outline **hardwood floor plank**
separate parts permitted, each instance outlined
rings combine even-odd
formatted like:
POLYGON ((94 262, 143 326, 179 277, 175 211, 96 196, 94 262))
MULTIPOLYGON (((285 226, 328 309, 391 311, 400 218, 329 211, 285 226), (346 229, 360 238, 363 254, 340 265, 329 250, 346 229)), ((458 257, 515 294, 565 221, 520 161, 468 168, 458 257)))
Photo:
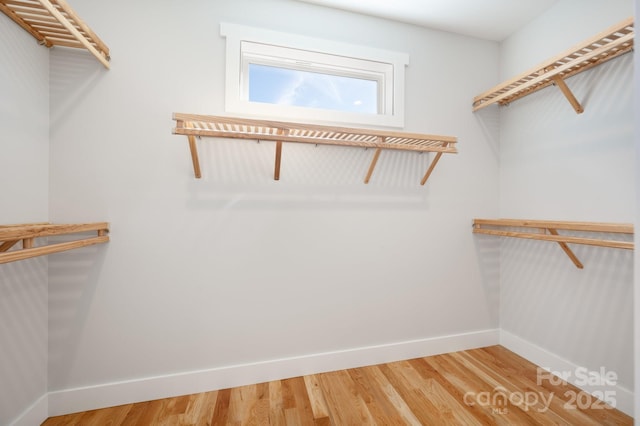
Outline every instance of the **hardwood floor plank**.
POLYGON ((155 400, 142 403, 142 410, 134 414, 137 414, 135 419, 128 416, 125 419, 125 421, 131 421, 130 425, 134 425, 138 424, 145 425, 150 425, 159 424, 156 419, 158 418, 163 405, 164 400, 155 400))
POLYGON ((83 416, 80 418, 79 425, 90 424, 112 426, 121 425, 133 406, 133 404, 129 404, 111 408, 107 410, 93 410, 93 414, 90 418, 83 416))
POLYGON ((191 395, 188 407, 181 421, 185 424, 199 426, 208 426, 210 423, 215 409, 218 391, 212 391, 191 395))
POLYGON ((469 407, 471 413, 481 422, 491 425, 508 425, 520 423, 526 423, 527 419, 517 414, 500 412, 500 407, 487 406, 478 402, 477 398, 482 395, 491 395, 493 388, 487 383, 480 378, 476 376, 469 370, 456 362, 446 355, 425 358, 423 361, 436 371, 436 373, 444 379, 438 380, 446 387, 453 390, 452 393, 462 400, 466 407, 469 407))
POLYGON ((171 398, 161 400, 161 407, 154 420, 154 424, 164 424, 169 425, 178 424, 181 418, 185 417, 186 412, 191 395, 188 395, 171 398))
POLYGON ((298 378, 287 379, 290 381, 295 403, 295 407, 299 415, 300 422, 296 424, 304 426, 308 425, 310 426, 314 426, 314 417, 306 387, 303 377, 296 377, 298 378))
POLYGON ((397 364, 401 367, 396 370, 403 375, 405 380, 415 391, 420 393, 423 397, 431 402, 434 406, 438 415, 438 424, 452 424, 481 425, 476 419, 466 411, 465 407, 461 404, 444 389, 437 381, 430 378, 425 378, 414 369, 409 361, 404 361, 397 364))
POLYGON ((379 388, 381 393, 385 396, 402 421, 404 425, 409 425, 416 426, 421 424, 410 408, 397 391, 382 372, 378 366, 362 367, 363 374, 369 377, 374 387, 375 388, 379 388))
POLYGON ((320 419, 329 418, 329 412, 317 375, 309 375, 303 377, 311 405, 311 407, 315 422, 318 424, 320 419))
POLYGON ((459 381, 456 375, 447 374, 448 378, 442 374, 431 364, 427 361, 432 358, 419 358, 408 361, 419 374, 426 378, 432 379, 437 382, 453 397, 457 400, 465 404, 465 408, 481 425, 489 425, 502 424, 501 419, 497 419, 493 416, 486 412, 476 405, 469 405, 465 400, 465 396, 473 386, 473 380, 468 381, 467 387, 457 386, 454 382, 459 381))
MULTIPOLYGON (((571 396, 581 392, 578 388, 558 380, 550 380, 536 365, 500 346, 483 348, 378 365, 299 377, 196 394, 120 406, 49 418, 43 426, 68 426, 223 425, 318 426, 385 425, 545 425, 549 424, 584 425, 632 425, 634 419, 592 398, 586 406, 571 407, 571 396)), ((583 401, 591 396, 582 392, 583 401)))
POLYGON ((293 409, 295 408, 295 398, 292 387, 292 383, 291 379, 281 380, 281 395, 282 407, 284 410, 293 409))
POLYGON ((347 369, 347 371, 354 383, 356 392, 361 395, 373 420, 374 424, 385 425, 397 425, 401 426, 405 424, 402 418, 386 395, 382 390, 365 372, 363 368, 347 369))
POLYGON ((211 419, 211 426, 226 426, 228 421, 229 413, 229 405, 231 394, 231 389, 224 389, 219 391, 216 399, 216 403, 214 408, 214 412, 211 419))
POLYGON ((415 416, 421 424, 429 425, 432 424, 438 424, 439 417, 437 409, 433 403, 424 397, 412 387, 410 383, 407 383, 400 371, 397 371, 402 367, 397 363, 379 365, 379 368, 391 385, 411 409, 415 416))
POLYGON ((332 424, 349 425, 362 425, 373 424, 373 420, 367 407, 361 395, 357 393, 355 384, 345 369, 341 371, 330 372, 320 375, 320 381, 325 397, 329 411, 332 424))
POLYGON ((269 414, 271 425, 286 425, 282 394, 282 383, 280 380, 268 382, 269 398, 269 414))
POLYGON ((228 413, 228 424, 236 425, 241 425, 246 423, 245 418, 250 416, 257 399, 256 385, 248 385, 230 389, 230 395, 228 413))
POLYGON ((269 383, 261 383, 256 385, 256 401, 255 403, 249 419, 247 419, 247 425, 269 425, 269 383))
POLYGON ((133 404, 133 405, 127 414, 122 422, 122 426, 133 426, 139 424, 141 424, 138 419, 142 418, 145 412, 148 408, 149 402, 145 402, 141 403, 133 404))

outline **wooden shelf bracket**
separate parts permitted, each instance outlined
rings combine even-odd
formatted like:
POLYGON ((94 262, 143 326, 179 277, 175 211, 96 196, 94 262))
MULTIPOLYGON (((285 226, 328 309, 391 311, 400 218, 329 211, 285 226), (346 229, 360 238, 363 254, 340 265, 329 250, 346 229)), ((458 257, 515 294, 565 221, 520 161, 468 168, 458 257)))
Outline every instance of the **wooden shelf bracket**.
POLYGON ((189 144, 195 177, 202 178, 195 136, 238 139, 270 140, 276 142, 274 179, 279 181, 282 156, 282 147, 284 142, 291 142, 371 148, 376 149, 363 182, 369 182, 383 149, 422 152, 434 152, 435 156, 421 182, 424 186, 443 153, 457 153, 456 147, 457 137, 443 136, 365 129, 347 128, 307 124, 226 117, 216 116, 174 113, 173 118, 177 124, 172 133, 187 136, 189 144))
POLYGON ((565 82, 562 77, 558 76, 551 77, 555 84, 561 91, 567 99, 578 115, 584 112, 584 109, 573 93, 570 89, 565 82))
POLYGON ((567 235, 560 235, 558 230, 593 233, 598 234, 617 234, 634 236, 633 224, 600 223, 594 222, 571 222, 511 219, 473 219, 473 233, 505 237, 511 237, 556 242, 573 262, 577 268, 583 269, 583 265, 567 244, 579 244, 622 249, 633 250, 635 244, 631 241, 625 241, 567 235))
POLYGON ((634 21, 632 16, 587 40, 519 75, 473 98, 473 112, 493 104, 506 105, 514 101, 551 85, 557 85, 578 114, 583 113, 583 108, 565 83, 565 79, 633 50, 634 42, 634 21))
POLYGON ((47 47, 58 46, 86 49, 108 69, 110 68, 110 56, 109 49, 106 45, 71 8, 65 0, 0 0, 0 10, 34 37, 41 44, 47 47))
POLYGON ((104 222, 97 223, 71 224, 60 224, 38 223, 14 225, 0 225, 0 264, 27 259, 35 257, 108 242, 109 223, 104 222), (94 231, 98 234, 93 237, 80 238, 74 241, 55 243, 34 247, 34 239, 59 235, 84 233, 94 231), (19 242, 23 242, 21 249, 8 251, 19 242))

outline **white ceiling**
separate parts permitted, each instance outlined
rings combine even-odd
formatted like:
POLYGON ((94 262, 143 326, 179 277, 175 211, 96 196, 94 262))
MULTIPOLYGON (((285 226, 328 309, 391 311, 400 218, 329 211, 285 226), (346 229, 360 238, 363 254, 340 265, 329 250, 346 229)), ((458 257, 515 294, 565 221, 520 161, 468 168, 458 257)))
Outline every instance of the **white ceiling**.
POLYGON ((559 0, 298 0, 306 2, 394 20, 495 41, 501 41, 549 8, 559 0))

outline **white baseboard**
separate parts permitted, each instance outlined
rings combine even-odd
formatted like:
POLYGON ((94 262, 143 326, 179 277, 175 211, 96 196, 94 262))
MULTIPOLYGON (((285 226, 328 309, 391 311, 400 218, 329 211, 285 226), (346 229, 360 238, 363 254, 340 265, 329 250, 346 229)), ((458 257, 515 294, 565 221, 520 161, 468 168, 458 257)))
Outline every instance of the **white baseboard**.
POLYGON ((49 417, 48 412, 48 394, 45 394, 37 400, 16 419, 9 426, 29 426, 40 425, 49 417))
POLYGON ((601 376, 600 372, 588 371, 584 368, 558 356, 532 343, 504 330, 500 330, 500 344, 506 348, 548 371, 557 372, 564 372, 565 380, 584 391, 601 398, 607 394, 616 408, 630 416, 634 416, 634 393, 627 389, 616 384, 607 384, 606 378, 601 376), (594 380, 597 385, 590 385, 591 379, 585 381, 585 372, 594 380))
POLYGON ((49 416, 54 416, 131 403, 203 392, 311 374, 377 364, 495 345, 499 343, 499 329, 491 329, 474 332, 337 351, 244 364, 227 366, 204 370, 132 380, 87 387, 56 391, 48 393, 49 407, 49 416))

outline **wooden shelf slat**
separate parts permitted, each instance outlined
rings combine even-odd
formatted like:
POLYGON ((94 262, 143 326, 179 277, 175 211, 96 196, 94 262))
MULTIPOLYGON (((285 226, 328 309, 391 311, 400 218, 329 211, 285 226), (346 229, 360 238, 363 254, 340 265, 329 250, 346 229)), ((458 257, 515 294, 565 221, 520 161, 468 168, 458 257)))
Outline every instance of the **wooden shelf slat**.
POLYGON ((560 83, 561 89, 576 111, 580 113, 582 109, 570 93, 563 80, 633 50, 634 42, 634 21, 632 16, 591 38, 515 77, 496 86, 472 99, 474 112, 495 103, 505 105, 551 85, 560 83))
MULTIPOLYGON (((194 170, 196 178, 200 178, 200 169, 194 136, 240 139, 269 140, 277 143, 290 142, 357 147, 420 152, 434 152, 438 155, 432 162, 428 172, 420 184, 424 185, 428 176, 443 153, 457 153, 456 145, 457 137, 367 129, 338 127, 321 125, 205 115, 174 113, 173 118, 177 123, 172 133, 188 136, 194 170)), ((280 150, 276 150, 276 169, 275 178, 279 179, 280 150)), ((369 181, 375 162, 373 162, 365 179, 365 184, 369 181)))
POLYGON ((94 56, 108 69, 110 68, 110 55, 108 47, 74 11, 65 0, 38 0, 28 1, 0 0, 0 10, 29 33, 41 43, 47 47, 60 46, 79 48, 83 48, 87 50, 94 56))
POLYGON ((109 242, 109 236, 105 235, 109 232, 109 225, 106 221, 97 223, 67 224, 55 224, 41 223, 0 226, 0 264, 41 256, 96 244, 109 242), (49 244, 33 248, 33 242, 35 238, 90 232, 91 231, 97 232, 97 236, 79 239, 67 242, 49 244), (8 250, 20 241, 22 241, 22 249, 8 250))
POLYGON ((582 264, 566 244, 578 244, 621 249, 634 250, 634 242, 626 241, 570 235, 559 235, 558 230, 593 233, 634 235, 634 228, 632 224, 620 223, 580 222, 512 219, 474 219, 473 226, 473 233, 505 237, 511 237, 556 242, 578 268, 583 268, 582 264), (516 231, 512 228, 521 228, 516 231))

